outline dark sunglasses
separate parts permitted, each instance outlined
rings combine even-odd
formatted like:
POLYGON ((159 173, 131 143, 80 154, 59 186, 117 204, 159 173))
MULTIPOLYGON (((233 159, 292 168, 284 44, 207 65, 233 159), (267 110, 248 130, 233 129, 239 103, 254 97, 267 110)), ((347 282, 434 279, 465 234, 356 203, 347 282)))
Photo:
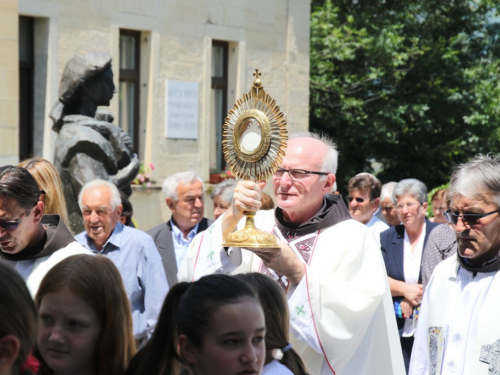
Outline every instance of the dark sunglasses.
POLYGON ((353 198, 355 197, 348 197, 347 199, 349 203, 353 201, 354 200, 359 203, 362 203, 366 200, 363 198, 359 197, 353 198))
POLYGON ((3 229, 11 230, 17 228, 22 220, 26 215, 29 211, 30 210, 28 210, 24 212, 20 219, 8 221, 0 220, 0 227, 5 228, 3 229))
POLYGON ((470 213, 459 214, 450 210, 444 211, 443 215, 447 221, 451 224, 456 225, 458 221, 458 218, 461 217, 463 222, 465 223, 465 222, 469 225, 473 225, 477 224, 480 219, 498 212, 500 212, 500 209, 497 210, 482 214, 478 214, 470 213))

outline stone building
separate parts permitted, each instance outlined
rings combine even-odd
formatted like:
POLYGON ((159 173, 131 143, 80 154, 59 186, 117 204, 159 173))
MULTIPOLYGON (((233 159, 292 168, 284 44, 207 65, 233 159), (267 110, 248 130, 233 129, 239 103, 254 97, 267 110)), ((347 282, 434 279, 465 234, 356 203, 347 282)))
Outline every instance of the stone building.
MULTIPOLYGON (((224 168, 220 141, 224 117, 237 98, 250 89, 255 68, 259 69, 266 92, 274 97, 287 118, 289 132, 308 130, 308 113, 310 0, 14 0, 2 0, 0 4, 0 154, 0 165, 17 163, 21 159, 37 155, 53 161, 55 136, 48 114, 57 100, 60 77, 67 61, 76 53, 83 54, 92 51, 109 52, 113 57, 114 80, 118 91, 108 108, 115 116, 114 122, 130 134, 140 158, 146 168, 153 163, 152 179, 159 184, 170 174, 185 170, 194 170, 208 182, 210 170, 224 168)), ((154 185, 152 194, 136 188, 132 201, 139 217, 144 216, 144 229, 150 228, 149 218, 161 214, 158 193, 154 185)))

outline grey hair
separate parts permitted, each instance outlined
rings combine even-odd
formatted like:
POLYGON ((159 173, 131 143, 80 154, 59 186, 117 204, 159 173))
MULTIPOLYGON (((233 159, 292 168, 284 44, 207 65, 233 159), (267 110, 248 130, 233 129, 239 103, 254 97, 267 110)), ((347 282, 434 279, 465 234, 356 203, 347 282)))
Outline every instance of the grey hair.
POLYGON ((386 200, 385 199, 385 198, 389 198, 394 204, 393 193, 394 189, 397 184, 397 182, 388 182, 382 186, 380 197, 380 201, 386 200))
POLYGON ((295 133, 290 136, 289 139, 304 138, 311 138, 319 141, 325 145, 328 151, 326 152, 321 170, 321 172, 326 172, 331 174, 335 174, 337 170, 338 162, 338 151, 336 145, 330 137, 323 133, 320 134, 312 132, 302 132, 300 133, 295 133))
POLYGON ((165 199, 169 198, 174 201, 178 201, 178 194, 177 189, 179 185, 188 185, 194 183, 196 179, 201 182, 203 190, 205 192, 205 187, 203 182, 201 178, 191 171, 181 172, 172 175, 167 178, 163 183, 162 188, 162 192, 165 198, 165 199))
POLYGON ((422 182, 416 179, 404 179, 397 183, 393 191, 393 202, 396 203, 400 197, 406 195, 410 195, 414 197, 421 204, 427 202, 427 189, 426 185, 422 182))
POLYGON ((237 183, 236 180, 232 179, 228 179, 228 180, 223 181, 216 185, 212 191, 210 196, 213 201, 216 197, 220 197, 223 201, 230 203, 231 203, 233 197, 234 189, 237 183))
POLYGON ((470 161, 466 163, 458 165, 452 173, 449 189, 450 191, 450 201, 457 194, 468 197, 484 197, 484 193, 492 194, 494 202, 500 207, 500 157, 494 154, 486 154, 488 155, 479 154, 470 161))
POLYGON ((111 193, 111 197, 110 204, 113 210, 117 208, 121 203, 121 198, 120 193, 116 185, 111 182, 105 180, 99 179, 95 179, 85 184, 82 188, 78 196, 78 203, 81 210, 83 206, 82 203, 82 198, 84 193, 88 190, 99 187, 105 186, 109 189, 111 193))

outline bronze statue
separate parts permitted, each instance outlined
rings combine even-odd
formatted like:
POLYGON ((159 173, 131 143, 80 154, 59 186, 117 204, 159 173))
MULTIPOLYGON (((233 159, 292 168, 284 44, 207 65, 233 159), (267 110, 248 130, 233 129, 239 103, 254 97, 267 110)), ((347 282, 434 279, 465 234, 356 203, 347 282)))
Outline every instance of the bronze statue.
POLYGON ((141 164, 134 151, 130 137, 118 127, 112 123, 113 117, 109 112, 97 110, 98 106, 109 106, 111 99, 116 92, 111 65, 112 56, 106 53, 93 52, 83 56, 78 54, 69 60, 62 75, 59 92, 59 100, 55 105, 50 115, 54 122, 53 128, 58 134, 55 147, 55 158, 54 163, 61 176, 72 231, 76 234, 84 230, 81 213, 78 204, 78 194, 84 184, 95 179, 105 179, 114 183, 129 196, 131 192, 130 183, 137 175, 141 164))

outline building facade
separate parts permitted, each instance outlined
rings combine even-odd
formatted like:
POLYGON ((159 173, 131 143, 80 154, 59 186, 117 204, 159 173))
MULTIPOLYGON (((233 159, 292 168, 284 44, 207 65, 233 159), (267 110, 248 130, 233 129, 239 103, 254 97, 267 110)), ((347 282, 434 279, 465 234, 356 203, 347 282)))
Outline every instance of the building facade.
POLYGON ((17 163, 21 159, 37 155, 53 161, 55 134, 52 130, 52 121, 48 116, 58 97, 59 81, 66 63, 73 55, 97 51, 110 53, 113 57, 114 80, 117 92, 108 109, 115 117, 115 123, 130 134, 141 162, 159 185, 169 174, 192 169, 208 182, 210 170, 220 170, 225 168, 220 143, 225 115, 237 99, 250 90, 255 69, 259 69, 266 92, 273 96, 286 116, 290 132, 308 130, 309 80, 309 48, 310 0, 155 0, 5 0, 0 3, 0 105, 0 165, 17 163), (155 170, 148 170, 151 163, 155 170))

